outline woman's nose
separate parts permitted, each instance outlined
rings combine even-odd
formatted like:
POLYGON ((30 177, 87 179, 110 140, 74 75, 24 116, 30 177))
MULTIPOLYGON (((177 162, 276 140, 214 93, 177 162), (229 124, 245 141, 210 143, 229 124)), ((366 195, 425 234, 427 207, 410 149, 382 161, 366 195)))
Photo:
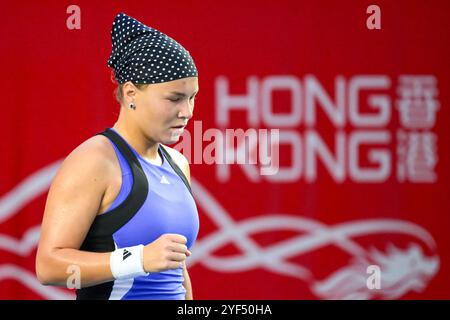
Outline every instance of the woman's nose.
POLYGON ((189 120, 193 115, 193 111, 194 105, 188 99, 188 101, 183 103, 181 106, 181 108, 178 114, 178 117, 183 118, 185 118, 189 120))

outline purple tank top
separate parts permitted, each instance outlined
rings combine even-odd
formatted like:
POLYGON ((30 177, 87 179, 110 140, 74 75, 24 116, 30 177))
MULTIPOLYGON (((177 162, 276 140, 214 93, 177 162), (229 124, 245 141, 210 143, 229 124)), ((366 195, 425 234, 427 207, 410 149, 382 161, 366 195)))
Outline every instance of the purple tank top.
MULTIPOLYGON (((164 162, 159 166, 151 163, 144 159, 127 143, 130 148, 137 158, 144 172, 148 182, 148 194, 144 203, 134 216, 124 225, 112 235, 116 248, 120 248, 142 244, 147 245, 166 233, 174 233, 184 235, 187 239, 187 247, 191 248, 195 241, 199 230, 199 220, 198 213, 194 199, 180 177, 173 169, 161 151, 160 154, 164 162)), ((112 289, 109 299, 184 299, 185 290, 182 284, 184 280, 183 275, 183 268, 148 274, 150 275, 123 280, 115 280, 112 289)), ((110 211, 119 206, 127 197, 132 189, 133 177, 129 164, 115 144, 110 141, 117 155, 122 172, 122 184, 118 195, 108 210, 101 215, 108 215, 110 211)))

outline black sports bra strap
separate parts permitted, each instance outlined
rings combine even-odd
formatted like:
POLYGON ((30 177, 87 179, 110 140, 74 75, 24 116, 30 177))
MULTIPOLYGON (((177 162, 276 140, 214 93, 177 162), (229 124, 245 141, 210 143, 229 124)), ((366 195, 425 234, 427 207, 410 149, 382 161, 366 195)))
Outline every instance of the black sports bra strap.
POLYGON ((191 194, 192 196, 192 191, 189 183, 186 177, 182 171, 179 167, 174 161, 166 149, 160 145, 160 149, 163 153, 170 165, 174 170, 180 177, 186 186, 188 190, 191 194))

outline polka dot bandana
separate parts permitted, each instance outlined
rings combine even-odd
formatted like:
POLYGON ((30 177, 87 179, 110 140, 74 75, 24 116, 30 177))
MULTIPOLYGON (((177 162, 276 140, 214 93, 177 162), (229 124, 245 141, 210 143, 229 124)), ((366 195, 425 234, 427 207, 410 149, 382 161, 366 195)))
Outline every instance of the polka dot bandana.
POLYGON ((106 64, 114 70, 116 80, 121 84, 130 81, 139 84, 144 84, 161 83, 188 77, 197 77, 198 73, 193 60, 188 51, 172 38, 157 30, 147 26, 123 13, 119 13, 115 18, 112 27, 111 35, 112 41, 112 52, 106 64))

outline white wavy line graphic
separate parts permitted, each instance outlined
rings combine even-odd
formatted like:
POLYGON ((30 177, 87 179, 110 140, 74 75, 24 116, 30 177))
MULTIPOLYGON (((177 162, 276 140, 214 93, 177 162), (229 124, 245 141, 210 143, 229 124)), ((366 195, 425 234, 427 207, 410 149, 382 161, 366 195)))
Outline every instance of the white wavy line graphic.
POLYGON ((33 291, 37 293, 43 297, 47 299, 58 300, 74 300, 75 295, 54 287, 44 286, 39 282, 34 274, 18 266, 8 264, 0 265, 0 281, 9 279, 13 279, 21 283, 33 291))
POLYGON ((289 275, 306 280, 312 280, 312 273, 307 269, 283 260, 290 257, 303 254, 330 244, 335 245, 354 256, 363 256, 367 254, 366 250, 349 238, 359 236, 380 233, 392 233, 405 234, 420 239, 431 249, 435 249, 436 245, 432 236, 423 228, 410 222, 396 219, 370 219, 339 224, 330 227, 313 220, 280 214, 271 214, 234 222, 226 211, 203 186, 192 178, 192 187, 198 203, 219 228, 217 231, 211 233, 197 241, 192 251, 196 252, 190 258, 187 264, 192 266, 200 261, 211 269, 226 272, 244 271, 262 266, 280 274, 289 275), (248 236, 254 233, 277 230, 278 229, 308 232, 308 234, 299 236, 262 248, 252 241, 248 236), (214 257, 209 253, 231 242, 240 249, 242 254, 224 257, 214 257))
MULTIPOLYGON (((269 214, 239 221, 234 221, 231 214, 225 210, 212 194, 192 177, 192 188, 199 206, 203 208, 204 213, 214 222, 218 229, 197 241, 193 250, 193 254, 187 262, 191 266, 199 262, 214 270, 224 272, 237 272, 262 267, 281 275, 290 276, 308 281, 315 281, 312 272, 303 266, 287 261, 289 257, 304 254, 330 244, 337 246, 353 256, 363 256, 367 254, 366 250, 350 238, 354 237, 380 233, 390 233, 405 234, 422 240, 429 248, 434 249, 436 245, 432 236, 423 228, 408 221, 392 219, 376 219, 347 222, 332 226, 328 226, 315 220, 282 214, 269 214), (290 230, 303 232, 303 234, 275 244, 271 246, 262 247, 249 236, 253 234, 275 230, 290 230), (218 257, 211 255, 217 249, 232 242, 243 252, 234 256, 218 257)), ((0 224, 15 214, 28 203, 47 190, 58 168, 62 161, 57 161, 25 179, 22 183, 0 199, 0 224)), ((2 265, 0 269, 0 280, 12 278, 47 298, 66 298, 60 290, 42 286, 33 274, 12 265, 2 265)), ((39 240, 40 225, 30 227, 20 240, 0 233, 0 249, 26 256, 36 247, 39 240)))
POLYGON ((23 236, 21 240, 16 239, 7 235, 0 233, 0 250, 8 251, 22 256, 27 256, 37 245, 39 241, 40 232, 41 228, 40 225, 30 227, 23 236))
MULTIPOLYGON (((348 239, 344 242, 342 238, 348 238, 385 232, 390 232, 418 237, 428 244, 430 248, 434 248, 435 244, 424 229, 408 222, 390 219, 382 220, 367 220, 338 225, 333 227, 327 227, 277 243, 271 246, 266 246, 264 250, 260 251, 258 256, 249 255, 244 250, 242 254, 224 257, 214 257, 209 254, 231 242, 242 250, 238 240, 234 238, 232 234, 219 230, 204 237, 198 241, 192 251, 194 253, 190 258, 188 265, 193 265, 200 261, 212 269, 227 272, 243 271, 264 266, 266 261, 281 261, 290 257, 307 253, 331 244, 339 247, 353 256, 364 256, 368 253, 355 242, 348 239)), ((248 234, 277 230, 286 230, 303 231, 307 230, 307 226, 312 222, 301 218, 295 218, 279 214, 249 219, 241 222, 235 227, 236 231, 248 234)), ((291 273, 289 274, 301 278, 297 275, 291 273)), ((286 271, 281 273, 287 275, 286 271)))
MULTIPOLYGON (((198 182, 193 178, 191 178, 192 189, 198 203, 203 207, 204 211, 215 224, 221 227, 220 233, 215 233, 220 237, 231 239, 242 251, 247 253, 249 259, 271 271, 281 274, 288 275, 303 279, 310 279, 312 275, 311 271, 303 267, 289 262, 276 259, 261 259, 264 250, 253 239, 249 238, 244 230, 236 227, 237 224, 212 195, 198 182)), ((208 237, 195 245, 195 250, 201 252, 196 254, 197 258, 193 255, 187 264, 192 265, 199 261, 200 257, 208 252, 214 246, 214 242, 208 237), (204 248, 201 247, 203 243, 204 248)), ((237 269, 226 269, 214 264, 217 268, 216 270, 233 272, 237 269)), ((203 263, 209 263, 203 260, 203 263)))
MULTIPOLYGON (((17 214, 30 202, 45 192, 47 192, 53 178, 63 160, 59 160, 41 169, 29 176, 7 193, 0 197, 0 224, 17 214)), ((9 264, 0 265, 0 282, 8 279, 12 279, 22 284, 46 299, 74 299, 74 295, 57 288, 44 286, 39 282, 34 274, 18 266, 9 264)), ((40 225, 36 225, 29 228, 20 240, 14 238, 4 234, 0 234, 0 249, 11 252, 24 257, 36 248, 39 240, 40 230, 40 225)))
POLYGON ((47 191, 56 172, 62 161, 63 160, 52 163, 28 177, 9 192, 0 197, 0 224, 19 212, 25 205, 43 193, 47 191))

